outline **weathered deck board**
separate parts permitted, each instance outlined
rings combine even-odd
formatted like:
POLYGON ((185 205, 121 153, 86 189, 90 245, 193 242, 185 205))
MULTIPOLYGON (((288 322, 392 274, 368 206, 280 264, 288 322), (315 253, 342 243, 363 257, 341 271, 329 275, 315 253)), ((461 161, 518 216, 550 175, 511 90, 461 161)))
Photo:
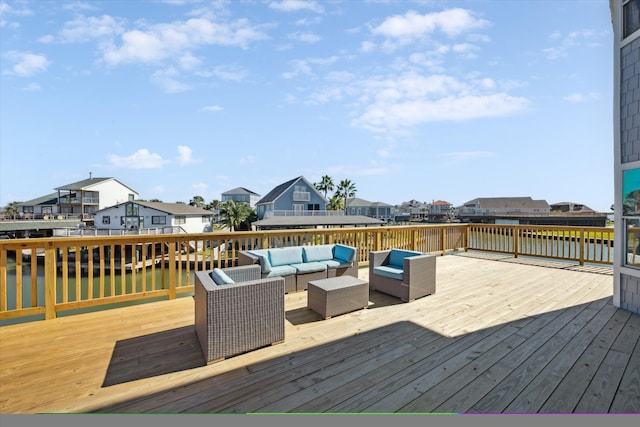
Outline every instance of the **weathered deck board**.
MULTIPOLYGON (((286 295, 285 342, 206 365, 193 326, 193 299, 188 297, 0 328, 0 413, 83 412, 161 412, 166 413, 295 412, 640 412, 640 316, 613 307, 611 300, 613 284, 611 269, 575 266, 494 255, 463 254, 437 258, 437 292, 408 304, 383 294, 371 291, 369 308, 324 320, 306 308, 306 291, 286 295)), ((360 276, 366 280, 367 269, 361 269, 360 276)))

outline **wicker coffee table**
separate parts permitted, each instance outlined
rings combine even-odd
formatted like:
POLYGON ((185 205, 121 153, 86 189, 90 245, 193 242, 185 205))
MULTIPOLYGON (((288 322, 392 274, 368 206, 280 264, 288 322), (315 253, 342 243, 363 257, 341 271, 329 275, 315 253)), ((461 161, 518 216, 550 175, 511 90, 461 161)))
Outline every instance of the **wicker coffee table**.
POLYGON ((331 278, 316 280, 308 282, 308 308, 318 313, 325 319, 327 319, 333 316, 368 307, 369 299, 369 289, 368 282, 352 276, 345 275, 331 278))

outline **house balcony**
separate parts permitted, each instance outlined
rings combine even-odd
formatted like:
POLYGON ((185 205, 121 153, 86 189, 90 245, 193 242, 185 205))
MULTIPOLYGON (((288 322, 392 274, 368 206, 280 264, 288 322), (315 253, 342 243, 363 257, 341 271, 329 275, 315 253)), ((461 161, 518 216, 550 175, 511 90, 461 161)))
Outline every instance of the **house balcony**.
POLYGON ((338 216, 344 216, 345 214, 343 210, 304 210, 300 211, 296 210, 274 210, 272 211, 265 212, 264 218, 287 216, 304 216, 315 217, 338 216))

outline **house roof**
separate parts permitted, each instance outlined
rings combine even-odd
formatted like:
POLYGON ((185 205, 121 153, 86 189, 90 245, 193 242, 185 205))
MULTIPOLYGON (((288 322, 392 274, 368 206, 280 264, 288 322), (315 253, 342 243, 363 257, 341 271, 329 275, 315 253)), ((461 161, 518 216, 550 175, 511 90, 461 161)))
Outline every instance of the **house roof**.
POLYGON ((174 203, 154 202, 140 201, 136 200, 132 202, 129 201, 120 203, 113 206, 102 209, 99 212, 119 207, 128 203, 133 203, 173 215, 212 215, 212 212, 201 208, 182 203, 174 203))
POLYGON ((55 190, 64 190, 68 191, 77 190, 82 190, 107 181, 111 180, 115 181, 124 186, 128 188, 133 192, 137 193, 135 190, 112 177, 95 178, 93 177, 79 181, 55 188, 55 190))
POLYGON ((497 197, 493 198, 478 198, 466 203, 477 202, 482 209, 506 209, 539 208, 548 209, 549 207, 548 203, 544 200, 534 200, 530 197, 497 197))
POLYGON ((316 192, 323 200, 326 200, 322 194, 318 192, 314 185, 308 181, 302 176, 298 177, 281 184, 277 186, 268 193, 261 199, 255 204, 257 205, 271 203, 275 201, 279 197, 287 190, 299 181, 303 181, 307 185, 309 186, 311 190, 316 192))
POLYGON ((222 195, 242 194, 247 194, 259 196, 259 194, 247 189, 243 187, 237 187, 237 188, 223 192, 222 195))
POLYGON ((368 225, 382 225, 386 223, 382 220, 360 215, 337 215, 335 216, 276 216, 253 222, 252 224, 259 228, 265 227, 288 228, 302 227, 323 226, 345 226, 368 225))
POLYGON ((440 205, 451 206, 452 204, 446 201, 440 200, 438 200, 430 204, 433 205, 440 205))
POLYGON ((58 198, 58 193, 52 193, 47 195, 43 196, 27 201, 19 203, 18 206, 27 206, 48 205, 53 205, 57 204, 58 198))
POLYGON ((347 207, 356 206, 379 207, 392 207, 392 205, 382 202, 371 202, 363 199, 357 198, 350 198, 349 200, 348 198, 346 203, 347 207))

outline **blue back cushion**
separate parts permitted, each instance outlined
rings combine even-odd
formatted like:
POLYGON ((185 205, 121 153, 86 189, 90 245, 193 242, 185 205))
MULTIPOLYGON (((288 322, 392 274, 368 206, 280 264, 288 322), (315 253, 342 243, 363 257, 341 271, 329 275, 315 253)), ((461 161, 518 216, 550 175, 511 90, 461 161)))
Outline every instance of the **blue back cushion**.
POLYGON ((333 245, 319 245, 315 246, 303 246, 303 256, 304 262, 311 262, 324 261, 333 259, 333 245))
POLYGON ((333 250, 334 254, 334 258, 340 259, 349 262, 355 262, 356 253, 356 249, 352 247, 339 244, 336 244, 333 250))
POLYGON ((420 252, 412 251, 405 250, 391 249, 389 259, 389 265, 395 265, 401 268, 403 267, 403 262, 404 258, 413 256, 424 255, 420 252))
POLYGON ((267 274, 271 272, 271 265, 269 261, 269 257, 268 250, 264 249, 259 249, 255 250, 252 250, 248 252, 258 257, 261 268, 261 272, 265 274, 267 274))
POLYGON ((212 280, 218 285, 232 284, 235 283, 224 271, 218 268, 215 268, 211 273, 212 280))
POLYGON ((289 247, 285 248, 277 248, 268 250, 269 254, 269 258, 270 262, 273 267, 285 265, 295 264, 303 262, 302 251, 302 247, 289 247))

